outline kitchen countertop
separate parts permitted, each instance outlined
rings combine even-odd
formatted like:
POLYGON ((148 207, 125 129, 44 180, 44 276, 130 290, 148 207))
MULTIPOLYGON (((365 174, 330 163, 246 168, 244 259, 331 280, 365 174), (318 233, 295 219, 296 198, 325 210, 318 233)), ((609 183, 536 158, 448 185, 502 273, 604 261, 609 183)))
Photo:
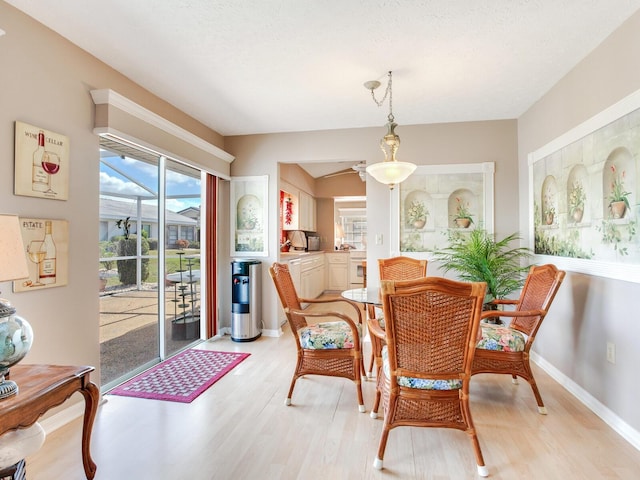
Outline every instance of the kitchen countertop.
POLYGON ((281 252, 279 257, 289 259, 302 257, 312 255, 320 254, 324 254, 326 252, 322 251, 318 251, 304 252, 305 251, 297 252, 293 252, 289 251, 291 252, 281 252))
POLYGON ((362 255, 366 255, 366 250, 329 250, 327 251, 319 251, 297 252, 280 252, 280 257, 283 259, 291 259, 298 258, 311 255, 319 254, 332 253, 345 254, 356 253, 362 255))

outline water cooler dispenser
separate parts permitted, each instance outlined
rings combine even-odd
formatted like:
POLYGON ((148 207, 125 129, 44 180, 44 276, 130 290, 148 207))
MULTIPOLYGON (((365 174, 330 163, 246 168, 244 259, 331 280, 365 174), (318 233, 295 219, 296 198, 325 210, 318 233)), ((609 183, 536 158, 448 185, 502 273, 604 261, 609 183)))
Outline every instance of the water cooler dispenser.
POLYGON ((238 342, 252 341, 260 337, 262 328, 261 287, 262 274, 261 269, 261 262, 257 260, 235 260, 231 263, 232 269, 232 307, 231 330, 231 340, 238 342))

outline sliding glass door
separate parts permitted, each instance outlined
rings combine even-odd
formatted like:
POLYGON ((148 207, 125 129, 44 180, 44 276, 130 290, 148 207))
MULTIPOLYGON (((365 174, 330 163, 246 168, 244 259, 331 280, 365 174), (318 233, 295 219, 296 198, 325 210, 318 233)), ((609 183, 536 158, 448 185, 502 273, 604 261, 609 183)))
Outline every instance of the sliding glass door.
POLYGON ((100 257, 99 274, 100 306, 101 384, 107 389, 196 342, 201 338, 200 264, 201 174, 199 170, 136 146, 103 138, 101 144, 100 189, 100 257))

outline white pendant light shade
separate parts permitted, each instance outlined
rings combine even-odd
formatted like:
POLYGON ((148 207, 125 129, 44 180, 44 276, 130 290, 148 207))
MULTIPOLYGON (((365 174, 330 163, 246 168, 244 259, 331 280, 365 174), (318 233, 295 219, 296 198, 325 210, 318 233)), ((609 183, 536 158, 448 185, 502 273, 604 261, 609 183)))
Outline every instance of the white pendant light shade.
POLYGON ((372 164, 366 168, 367 173, 371 175, 378 182, 389 185, 391 188, 407 179, 416 169, 416 165, 408 162, 390 161, 385 161, 380 163, 372 164))
POLYGON ((387 128, 387 134, 380 140, 380 147, 385 157, 384 161, 367 166, 366 171, 377 181, 383 184, 389 185, 390 189, 407 179, 417 168, 415 164, 407 162, 401 162, 396 160, 396 154, 400 144, 400 137, 394 132, 397 125, 394 120, 392 105, 392 72, 388 71, 389 78, 384 96, 381 101, 377 100, 373 91, 380 86, 380 82, 376 81, 369 81, 365 83, 365 87, 371 91, 371 95, 373 99, 378 106, 382 105, 387 97, 389 97, 389 110, 387 128))

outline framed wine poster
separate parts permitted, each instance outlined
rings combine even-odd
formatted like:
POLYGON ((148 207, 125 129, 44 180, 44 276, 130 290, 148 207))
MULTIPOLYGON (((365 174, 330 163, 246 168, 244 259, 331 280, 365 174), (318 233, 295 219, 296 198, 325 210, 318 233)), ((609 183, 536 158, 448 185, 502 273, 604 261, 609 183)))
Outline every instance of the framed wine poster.
POLYGON ((58 220, 20 217, 21 230, 29 272, 29 278, 12 282, 14 292, 22 292, 63 286, 68 284, 68 222, 64 220, 58 220))
POLYGON ((62 200, 68 200, 69 180, 69 138, 63 135, 21 122, 16 121, 15 128, 15 163, 14 194, 19 195, 62 200))

